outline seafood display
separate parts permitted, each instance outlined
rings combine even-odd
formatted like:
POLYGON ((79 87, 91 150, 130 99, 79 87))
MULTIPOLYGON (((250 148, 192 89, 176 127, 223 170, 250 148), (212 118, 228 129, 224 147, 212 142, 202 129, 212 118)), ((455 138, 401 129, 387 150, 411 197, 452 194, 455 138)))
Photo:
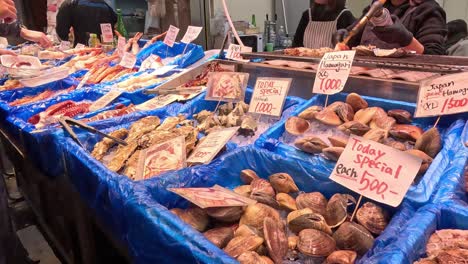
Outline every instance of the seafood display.
MULTIPOLYGON (((117 88, 126 90, 127 91, 131 92, 145 87, 152 86, 159 84, 169 79, 174 78, 174 76, 162 77, 158 77, 151 73, 146 72, 138 76, 131 76, 128 78, 116 84, 117 88)), ((116 77, 115 79, 116 79, 120 77, 116 77)))
POLYGON ((123 116, 134 112, 137 110, 134 105, 124 106, 126 105, 120 104, 115 107, 115 109, 104 111, 96 115, 89 118, 81 119, 80 121, 87 123, 103 120, 111 118, 123 116))
POLYGON ((468 230, 446 229, 437 231, 430 237, 426 247, 426 251, 427 257, 415 262, 415 264, 431 264, 454 263, 466 263, 468 259, 468 230))
POLYGON ((323 154, 328 160, 337 161, 347 145, 348 137, 352 134, 378 142, 421 158, 423 162, 418 175, 423 175, 429 167, 435 157, 442 148, 441 137, 437 128, 432 128, 426 131, 416 125, 412 125, 412 115, 407 110, 393 109, 386 111, 380 107, 369 107, 368 102, 356 93, 350 93, 344 102, 337 101, 324 108, 318 105, 309 107, 297 116, 289 118, 285 125, 286 132, 282 139, 285 143, 294 145, 298 149, 309 154, 323 154))
POLYGON ((226 69, 222 68, 220 64, 217 62, 213 62, 209 64, 204 68, 202 73, 201 73, 192 80, 181 86, 185 87, 204 86, 208 83, 208 74, 212 72, 223 72, 227 71, 226 69))
POLYGON ((286 173, 276 173, 271 175, 266 179, 260 178, 254 170, 246 169, 241 172, 240 177, 244 185, 239 186, 232 191, 238 194, 258 201, 245 207, 215 207, 202 209, 193 204, 186 209, 174 208, 169 210, 198 231, 203 233, 208 240, 242 263, 353 263, 370 249, 374 242, 374 237, 380 235, 388 224, 390 218, 388 213, 382 208, 376 204, 369 202, 364 203, 357 211, 354 221, 350 219, 350 214, 355 209, 356 201, 352 195, 336 193, 328 199, 319 192, 301 193, 292 176, 286 173))
POLYGON ((112 66, 97 65, 97 66, 92 67, 89 72, 90 76, 87 82, 87 84, 98 84, 98 83, 111 81, 119 78, 125 75, 130 74, 136 72, 136 69, 128 69, 121 66, 120 65, 112 66))
POLYGON ((68 93, 74 90, 76 88, 73 86, 65 90, 59 91, 46 90, 43 92, 36 95, 28 96, 23 97, 9 103, 10 106, 21 106, 27 104, 29 104, 48 99, 49 98, 62 94, 68 93))
POLYGON ((317 49, 306 48, 302 47, 297 47, 299 48, 288 48, 284 50, 284 54, 287 55, 292 56, 311 57, 322 57, 326 54, 324 53, 332 52, 335 50, 334 49, 326 47, 317 49))
POLYGON ((8 79, 4 84, 0 86, 0 91, 12 90, 15 89, 21 88, 24 86, 18 81, 20 80, 12 79, 8 79))
POLYGON ((91 102, 79 102, 79 103, 69 100, 53 105, 49 107, 44 111, 29 118, 28 121, 31 124, 35 125, 36 128, 41 128, 51 124, 57 123, 60 117, 68 117, 72 118, 81 114, 89 112, 89 107, 91 106, 91 102))

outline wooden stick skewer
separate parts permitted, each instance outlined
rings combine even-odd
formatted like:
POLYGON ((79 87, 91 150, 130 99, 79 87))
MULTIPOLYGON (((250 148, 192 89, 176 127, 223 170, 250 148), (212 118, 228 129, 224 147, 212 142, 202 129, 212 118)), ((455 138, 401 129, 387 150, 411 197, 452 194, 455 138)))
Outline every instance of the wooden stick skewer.
POLYGON ((352 222, 353 221, 359 207, 363 197, 361 194, 358 200, 355 208, 351 217, 350 222, 352 222))
POLYGON ((434 125, 433 128, 436 128, 441 119, 441 116, 439 116, 434 125))

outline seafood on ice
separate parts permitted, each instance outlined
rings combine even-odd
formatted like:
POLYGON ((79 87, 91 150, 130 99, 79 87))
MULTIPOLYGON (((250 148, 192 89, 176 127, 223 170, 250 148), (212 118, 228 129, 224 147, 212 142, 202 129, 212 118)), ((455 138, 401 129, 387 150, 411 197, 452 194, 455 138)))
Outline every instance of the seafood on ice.
POLYGON ((323 57, 326 53, 335 51, 331 48, 327 48, 327 47, 316 49, 307 48, 301 47, 297 47, 299 48, 288 48, 284 50, 284 54, 287 55, 292 56, 311 57, 323 57))
POLYGON ((48 125, 50 125, 58 122, 59 117, 68 117, 72 118, 79 115, 89 112, 89 108, 92 104, 89 102, 79 102, 79 103, 69 100, 67 100, 49 107, 44 111, 40 113, 35 115, 28 119, 28 122, 32 124, 37 128, 42 128, 48 125))
POLYGON ((16 89, 21 88, 23 88, 23 86, 20 82, 19 80, 13 79, 8 79, 4 84, 0 86, 0 91, 4 91, 16 89))
POLYGON ((88 71, 89 77, 89 78, 87 82, 89 84, 97 84, 102 82, 106 82, 110 81, 115 80, 125 75, 136 72, 136 69, 129 69, 119 65, 114 66, 102 65, 100 66, 95 66, 88 71))
POLYGON ((28 96, 21 98, 18 99, 8 104, 13 107, 16 106, 21 106, 27 104, 29 104, 48 99, 49 98, 62 94, 68 93, 74 90, 76 88, 73 86, 65 90, 59 91, 46 90, 43 92, 36 95, 28 96))

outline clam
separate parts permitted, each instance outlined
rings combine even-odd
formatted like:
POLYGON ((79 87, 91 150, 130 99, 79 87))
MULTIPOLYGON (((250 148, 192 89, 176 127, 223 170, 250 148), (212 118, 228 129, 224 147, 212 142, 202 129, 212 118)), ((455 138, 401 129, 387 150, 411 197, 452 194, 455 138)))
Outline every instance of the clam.
POLYGON ((384 144, 395 149, 402 151, 406 151, 407 149, 406 145, 404 143, 397 141, 393 140, 389 140, 387 137, 387 140, 384 141, 384 144))
POLYGON ((317 192, 314 192, 310 193, 303 193, 299 194, 296 198, 296 203, 298 210, 308 208, 312 210, 314 212, 323 215, 325 215, 326 211, 327 200, 321 193, 317 192))
POLYGON ((281 208, 284 209, 291 211, 297 210, 296 202, 294 198, 292 198, 289 194, 285 193, 279 193, 276 195, 276 199, 281 208))
POLYGON ((250 226, 246 225, 240 225, 236 230, 234 233, 235 238, 236 237, 241 236, 252 236, 250 235, 260 236, 260 234, 258 230, 250 226))
POLYGON ((240 177, 243 183, 247 184, 251 184, 251 183, 254 179, 258 179, 259 177, 254 170, 246 169, 241 171, 240 177))
POLYGON ((288 239, 288 247, 290 250, 294 250, 296 249, 299 237, 294 235, 293 236, 289 236, 288 239))
POLYGON ((261 231, 263 227, 263 220, 267 217, 271 217, 277 221, 280 221, 280 216, 278 211, 262 203, 258 203, 247 206, 240 220, 239 225, 245 224, 257 229, 257 230, 261 231))
POLYGON ((230 240, 234 237, 234 233, 231 227, 222 227, 218 228, 211 229, 203 233, 203 235, 211 242, 219 248, 224 248, 230 240))
POLYGON ((406 125, 398 124, 393 126, 391 130, 389 131, 392 136, 398 139, 416 141, 421 137, 423 133, 422 129, 416 126, 410 125, 406 125))
POLYGON ((298 117, 302 118, 303 119, 310 120, 314 120, 315 119, 315 115, 319 112, 323 110, 323 107, 321 106, 311 106, 299 114, 298 117))
POLYGON ((382 141, 386 138, 387 132, 388 131, 378 128, 374 128, 376 129, 372 129, 365 134, 364 133, 363 138, 377 142, 384 142, 382 141))
POLYGON ((395 118, 398 123, 403 124, 410 124, 412 121, 412 117, 411 113, 405 110, 397 109, 392 109, 394 110, 389 110, 388 113, 389 116, 395 118))
POLYGON ((366 202, 361 208, 359 208, 356 214, 356 218, 358 222, 372 233, 378 235, 382 233, 388 224, 388 216, 384 210, 380 207, 375 204, 370 202, 366 202))
POLYGON ((391 117, 384 115, 386 116, 376 118, 376 117, 371 121, 370 126, 372 128, 378 128, 383 129, 387 131, 391 129, 396 123, 396 120, 392 117, 391 117))
POLYGON ((347 96, 346 101, 346 103, 352 106, 353 110, 356 112, 360 110, 368 107, 368 104, 366 100, 364 99, 359 95, 355 93, 351 93, 347 96))
POLYGON ((336 136, 330 136, 332 137, 328 137, 328 139, 333 147, 340 147, 345 148, 347 144, 349 139, 344 137, 336 136))
POLYGON ((354 264, 356 260, 357 256, 357 253, 353 251, 347 250, 338 250, 329 255, 326 260, 324 264, 354 264))
POLYGON ((169 211, 171 212, 180 218, 181 218, 181 214, 182 215, 186 212, 182 209, 178 208, 174 208, 169 211))
POLYGON ((317 137, 313 136, 311 136, 307 137, 301 138, 295 141, 294 144, 297 148, 305 152, 313 154, 317 154, 321 153, 323 149, 328 147, 328 146, 324 141, 317 137))
POLYGON ((213 218, 219 221, 224 222, 229 222, 227 223, 238 221, 242 215, 243 211, 242 207, 238 207, 232 206, 234 207, 220 207, 206 208, 205 210, 208 215, 213 218))
POLYGON ((236 193, 245 197, 250 197, 250 196, 252 189, 251 185, 243 185, 236 187, 233 191, 236 193))
POLYGON ((374 117, 378 110, 379 109, 375 107, 372 107, 368 108, 362 109, 355 113, 354 117, 354 121, 356 121, 366 125, 370 123, 374 117))
POLYGON ((278 222, 272 218, 268 217, 264 219, 264 223, 263 228, 266 245, 269 255, 273 260, 276 264, 280 263, 281 264, 288 250, 288 240, 285 233, 283 226, 278 222))
POLYGON ((330 228, 327 224, 323 216, 314 212, 311 209, 307 208, 300 210, 294 211, 288 214, 287 219, 289 229, 296 234, 305 229, 315 229, 326 233, 330 235, 333 233, 330 228))
POLYGON ((348 213, 347 209, 350 204, 356 203, 354 197, 344 194, 334 194, 330 199, 327 204, 325 216, 327 224, 332 228, 336 228, 347 220, 348 213))
POLYGON ((357 223, 349 222, 343 223, 333 235, 334 240, 335 239, 337 247, 342 250, 351 250, 356 252, 361 256, 365 254, 372 246, 374 242, 374 238, 370 232, 365 228, 357 223))
POLYGON ((342 124, 343 123, 340 118, 333 110, 327 108, 319 112, 315 115, 315 119, 320 122, 326 125, 334 126, 338 126, 342 124))
POLYGON ((276 173, 269 176, 269 179, 272 186, 277 193, 283 193, 298 192, 299 190, 293 179, 289 174, 285 173, 276 173))
POLYGON ((266 264, 266 263, 261 256, 257 253, 253 251, 248 251, 243 253, 236 259, 238 260, 240 264, 266 264))
POLYGON ((181 214, 179 216, 183 221, 190 225, 195 229, 201 232, 205 231, 209 224, 209 217, 203 209, 197 207, 193 207, 186 210, 181 214))
POLYGON ((300 232, 297 247, 300 252, 305 255, 315 257, 326 257, 330 255, 334 251, 336 247, 336 243, 334 239, 327 234, 323 232, 317 230, 311 229, 305 229, 300 232))
POLYGON ((347 122, 342 125, 338 127, 338 129, 348 135, 353 134, 360 136, 362 136, 370 130, 370 127, 361 123, 357 121, 349 121, 351 122, 347 122))
POLYGON ((260 192, 256 193, 251 194, 250 198, 255 200, 260 203, 267 205, 275 209, 279 209, 280 207, 280 205, 273 195, 273 197, 268 195, 268 194, 260 192))
POLYGON ((425 153, 419 150, 413 149, 405 151, 407 153, 422 159, 422 163, 418 173, 419 176, 423 175, 428 169, 431 164, 433 160, 432 158, 425 153))
POLYGON ((330 147, 323 149, 322 152, 327 159, 334 161, 338 161, 338 160, 343 152, 345 148, 341 147, 330 147))
POLYGON ((433 127, 422 134, 422 136, 416 141, 415 145, 415 149, 420 150, 424 152, 429 156, 433 158, 438 154, 442 147, 441 138, 441 137, 437 128, 433 127))
POLYGON ((310 124, 307 120, 297 117, 292 116, 294 117, 291 117, 286 121, 285 128, 288 133, 298 136, 304 134, 310 128, 310 124))
POLYGON ((234 237, 227 245, 224 249, 225 252, 232 257, 236 258, 245 252, 251 251, 255 251, 259 246, 263 244, 264 240, 263 238, 257 236, 251 235, 253 236, 244 236, 234 237))
POLYGON ((265 256, 261 256, 262 260, 263 260, 263 264, 274 264, 274 263, 269 257, 265 256))
POLYGON ((354 118, 354 114, 355 114, 353 109, 349 104, 345 103, 341 104, 334 110, 343 122, 348 122, 353 120, 354 118))
POLYGON ((275 192, 272 186, 269 181, 266 180, 261 178, 257 178, 259 179, 254 179, 251 183, 252 190, 251 195, 253 195, 257 193, 262 193, 268 196, 273 197, 275 196, 275 192))

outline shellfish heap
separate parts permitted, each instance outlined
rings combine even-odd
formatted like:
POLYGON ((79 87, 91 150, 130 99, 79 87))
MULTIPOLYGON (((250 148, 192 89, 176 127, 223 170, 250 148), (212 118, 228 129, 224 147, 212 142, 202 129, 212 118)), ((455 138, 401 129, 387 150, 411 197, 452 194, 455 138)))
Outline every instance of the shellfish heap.
POLYGON ((412 114, 405 110, 394 109, 387 112, 380 107, 369 107, 368 102, 357 94, 351 93, 347 97, 345 102, 337 101, 324 108, 320 106, 312 106, 300 113, 298 117, 290 117, 284 126, 288 134, 283 135, 283 141, 287 143, 289 137, 294 136, 294 146, 300 150, 312 154, 322 154, 330 160, 337 161, 347 145, 349 135, 353 134, 371 140, 378 142, 421 158, 423 162, 418 175, 423 175, 429 167, 435 157, 442 148, 441 137, 437 128, 432 128, 424 132, 420 127, 412 124, 412 114), (331 130, 332 134, 324 138, 321 130, 331 130))
POLYGON ((467 263, 468 259, 468 230, 444 229, 446 230, 438 230, 430 237, 426 247, 427 258, 421 259, 414 264, 426 264, 459 263, 467 263))
POLYGON ((374 203, 367 202, 358 210, 356 216, 357 222, 350 222, 348 209, 352 210, 352 204, 356 204, 354 197, 346 194, 335 194, 328 200, 319 192, 306 193, 300 192, 292 177, 286 173, 277 173, 269 176, 268 180, 260 178, 253 170, 243 170, 240 176, 244 184, 234 189, 236 193, 258 201, 246 207, 223 207, 202 209, 193 205, 184 210, 177 208, 170 210, 198 231, 203 233, 206 238, 241 263, 323 263, 354 263, 358 256, 362 256, 373 246, 374 236, 382 233, 387 225, 389 217, 385 211, 374 203))

